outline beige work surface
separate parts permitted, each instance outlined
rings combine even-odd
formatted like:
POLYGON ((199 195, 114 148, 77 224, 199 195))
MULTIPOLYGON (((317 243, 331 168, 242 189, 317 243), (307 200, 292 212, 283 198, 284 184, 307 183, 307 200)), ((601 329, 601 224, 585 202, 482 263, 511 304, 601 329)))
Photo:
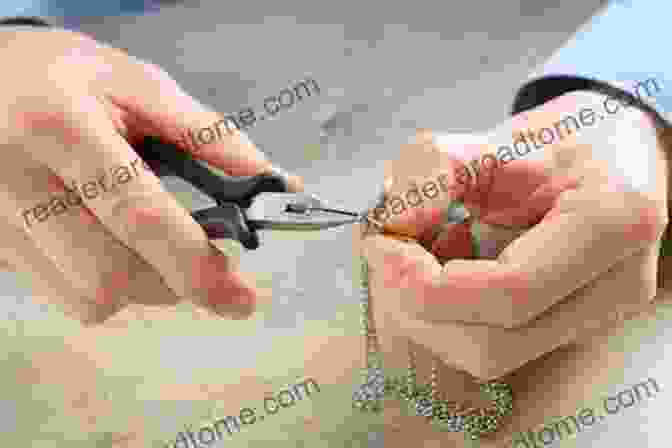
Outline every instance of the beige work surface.
MULTIPOLYGON (((173 310, 130 309, 99 329, 85 330, 30 298, 30 277, 2 274, 4 313, 0 375, 5 376, 2 412, 8 416, 0 425, 3 446, 133 448, 162 447, 189 423, 193 429, 248 406, 260 409, 264 398, 308 377, 318 382, 321 391, 211 446, 246 447, 322 447, 435 446, 406 429, 392 438, 384 436, 382 419, 363 417, 350 408, 350 395, 360 361, 359 312, 350 230, 344 227, 312 235, 264 235, 261 249, 241 255, 242 269, 257 272, 260 286, 273 290, 273 298, 248 322, 215 321, 184 304, 173 310)), ((512 3, 477 0, 466 2, 295 2, 221 2, 210 0, 169 8, 154 16, 93 19, 83 29, 164 67, 191 93, 222 111, 235 111, 249 104, 260 107, 261 101, 308 74, 318 82, 322 93, 256 126, 249 134, 277 163, 304 176, 309 189, 328 199, 354 209, 365 207, 379 190, 383 160, 396 157, 400 142, 416 125, 447 131, 485 128, 506 116, 515 88, 594 11, 598 4, 526 0, 512 3)), ((652 376, 665 389, 664 343, 672 340, 672 307, 660 304, 657 311, 572 354, 560 351, 537 372, 529 373, 525 413, 542 423, 548 415, 569 415, 586 403, 652 376)), ((616 437, 650 447, 646 432, 661 434, 664 427, 663 403, 670 403, 669 394, 629 409, 565 443, 600 447, 616 437)), ((194 199, 185 194, 182 199, 187 206, 194 199)))

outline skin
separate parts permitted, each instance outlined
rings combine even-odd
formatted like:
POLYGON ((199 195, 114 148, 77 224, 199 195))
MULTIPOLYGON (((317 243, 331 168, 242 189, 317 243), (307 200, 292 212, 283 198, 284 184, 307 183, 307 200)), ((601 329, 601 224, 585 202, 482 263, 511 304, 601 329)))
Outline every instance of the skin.
MULTIPOLYGON (((221 115, 189 96, 164 70, 79 33, 62 30, 5 27, 0 32, 0 52, 5 61, 23 61, 15 69, 6 71, 0 102, 3 127, 0 132, 5 160, 1 165, 0 204, 0 257, 5 268, 31 272, 37 294, 47 296, 67 313, 85 324, 101 323, 129 304, 170 305, 186 299, 222 317, 246 318, 254 311, 258 295, 252 279, 240 272, 234 264, 210 243, 202 229, 163 187, 151 171, 140 168, 136 177, 109 190, 96 184, 114 167, 138 164, 132 145, 148 134, 190 150, 184 143, 184 130, 201 128, 221 120, 221 115), (65 187, 74 184, 80 186, 89 182, 84 204, 47 216, 44 207, 52 197, 65 196, 65 187)), ((198 157, 232 175, 251 175, 276 169, 243 133, 231 133, 199 149, 198 157)), ((293 191, 302 190, 301 179, 291 176, 287 177, 293 191)))
MULTIPOLYGON (((658 271, 658 242, 667 223, 667 165, 663 144, 650 120, 637 110, 625 110, 590 128, 543 148, 535 160, 516 160, 484 174, 470 189, 456 188, 454 198, 463 200, 475 219, 488 225, 484 237, 498 245, 491 259, 467 260, 472 254, 467 225, 440 226, 434 209, 446 205, 445 198, 388 221, 386 231, 412 235, 417 241, 408 242, 387 236, 355 237, 355 251, 362 251, 370 263, 372 307, 386 361, 390 367, 405 368, 407 340, 418 353, 419 378, 428 378, 432 357, 443 361, 441 390, 452 399, 484 405, 474 381, 500 378, 510 382, 522 400, 510 424, 521 430, 543 422, 543 416, 572 414, 592 384, 604 383, 607 367, 618 368, 622 355, 606 352, 606 337, 622 333, 622 321, 641 317, 652 310, 658 271), (549 384, 559 388, 550 393, 549 384)), ((400 159, 387 164, 385 185, 389 194, 397 194, 436 176, 436 172, 465 164, 510 142, 520 131, 551 126, 565 115, 589 106, 597 111, 604 98, 594 93, 570 93, 511 119, 480 135, 434 137, 430 131, 419 131, 416 143, 402 148, 400 159)), ((400 446, 420 439, 443 446, 462 446, 462 436, 435 434, 421 419, 402 417, 393 405, 386 411, 392 440, 400 446)), ((511 436, 506 429, 484 445, 498 447, 511 436)))

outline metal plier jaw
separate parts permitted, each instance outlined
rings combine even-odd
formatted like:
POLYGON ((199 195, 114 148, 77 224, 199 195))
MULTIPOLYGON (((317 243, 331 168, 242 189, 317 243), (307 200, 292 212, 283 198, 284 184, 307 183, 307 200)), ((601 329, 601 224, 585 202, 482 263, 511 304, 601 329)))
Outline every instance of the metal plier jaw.
POLYGON ((321 200, 314 195, 303 193, 282 193, 264 192, 256 196, 246 213, 248 220, 260 229, 287 230, 319 230, 359 222, 365 219, 360 214, 340 212, 331 209, 321 200))
POLYGON ((135 151, 158 177, 175 176, 181 178, 215 201, 217 206, 191 212, 192 218, 203 228, 209 239, 236 239, 247 249, 251 250, 259 248, 259 239, 256 231, 262 229, 295 230, 318 230, 356 222, 361 219, 361 214, 327 208, 323 202, 313 195, 290 192, 286 181, 281 175, 274 173, 263 173, 252 176, 236 177, 216 174, 200 161, 195 159, 187 152, 153 137, 147 137, 141 143, 134 146, 135 151))

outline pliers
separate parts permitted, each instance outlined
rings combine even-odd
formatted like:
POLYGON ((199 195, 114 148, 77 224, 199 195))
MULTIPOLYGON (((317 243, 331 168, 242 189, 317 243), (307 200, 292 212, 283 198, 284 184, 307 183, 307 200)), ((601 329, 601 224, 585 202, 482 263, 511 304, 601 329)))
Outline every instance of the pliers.
POLYGON ((192 212, 191 216, 203 228, 209 239, 225 238, 238 240, 246 249, 253 250, 259 248, 259 240, 257 230, 265 229, 278 230, 319 230, 354 223, 367 221, 366 214, 331 208, 314 195, 303 193, 293 193, 288 191, 288 186, 284 178, 276 174, 260 174, 252 176, 235 177, 216 174, 187 152, 153 137, 145 137, 142 142, 134 147, 137 154, 159 178, 167 176, 176 176, 189 183, 216 202, 217 206, 192 212))

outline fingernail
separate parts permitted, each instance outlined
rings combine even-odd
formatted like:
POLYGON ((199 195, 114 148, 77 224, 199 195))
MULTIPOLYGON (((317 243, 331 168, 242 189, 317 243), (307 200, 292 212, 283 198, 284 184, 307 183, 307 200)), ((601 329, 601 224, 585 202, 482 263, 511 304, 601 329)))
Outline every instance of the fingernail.
POLYGON ((209 307, 217 314, 223 317, 235 319, 244 319, 249 317, 254 311, 255 297, 255 291, 243 284, 240 278, 237 274, 232 274, 223 279, 226 284, 214 291, 209 291, 208 302, 209 307))
POLYGON ((254 305, 255 292, 234 268, 234 260, 214 252, 196 259, 193 267, 192 276, 193 286, 200 302, 219 315, 228 317, 232 315, 248 316, 253 311, 254 305))
POLYGON ((248 319, 253 313, 254 309, 254 304, 253 295, 248 292, 239 292, 232 296, 229 303, 223 303, 212 306, 215 313, 221 316, 236 320, 248 319))

